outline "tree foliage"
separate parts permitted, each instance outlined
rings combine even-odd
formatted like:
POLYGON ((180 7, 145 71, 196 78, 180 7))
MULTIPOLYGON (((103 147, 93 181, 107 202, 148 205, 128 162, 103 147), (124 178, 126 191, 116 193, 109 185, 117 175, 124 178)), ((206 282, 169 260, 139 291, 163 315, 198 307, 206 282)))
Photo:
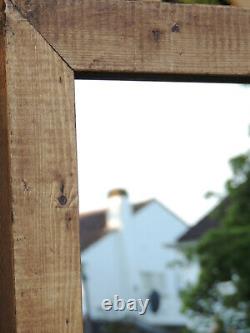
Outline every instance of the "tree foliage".
MULTIPOLYGON (((234 327, 240 324, 246 328, 250 328, 250 219, 250 151, 234 158, 230 161, 233 173, 233 178, 226 183, 227 196, 213 213, 213 217, 218 219, 221 222, 219 227, 207 233, 199 242, 194 251, 200 265, 200 275, 197 284, 189 287, 183 291, 182 297, 185 311, 189 312, 193 315, 197 315, 204 318, 214 318, 219 315, 220 319, 226 327, 234 327), (221 287, 227 285, 227 290, 221 291, 221 287), (222 317, 225 313, 229 314, 226 319, 222 317)), ((221 328, 217 331, 221 333, 225 330, 221 328)))

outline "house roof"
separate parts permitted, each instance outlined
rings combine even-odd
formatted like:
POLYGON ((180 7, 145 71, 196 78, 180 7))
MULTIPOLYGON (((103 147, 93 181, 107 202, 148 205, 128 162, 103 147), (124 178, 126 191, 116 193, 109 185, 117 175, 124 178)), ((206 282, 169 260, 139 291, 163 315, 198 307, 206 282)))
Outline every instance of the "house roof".
MULTIPOLYGON (((100 211, 95 211, 87 213, 80 214, 80 243, 81 251, 85 250, 89 246, 111 232, 113 232, 107 229, 106 216, 107 210, 98 210, 100 211)), ((132 205, 133 211, 135 213, 139 212, 143 208, 155 200, 153 199, 145 201, 132 205)))
POLYGON ((97 211, 89 213, 84 214, 80 214, 80 244, 81 250, 83 250, 107 234, 106 221, 106 211, 104 210, 99 210, 101 211, 97 211))
POLYGON ((192 227, 188 229, 188 231, 183 234, 178 240, 179 244, 181 242, 185 242, 194 241, 199 239, 206 233, 210 230, 219 226, 219 221, 213 218, 212 218, 208 215, 207 215, 195 225, 192 227))
POLYGON ((188 229, 188 231, 183 234, 178 240, 179 243, 189 242, 191 241, 195 241, 199 239, 212 229, 219 227, 220 223, 220 221, 225 212, 229 207, 229 202, 228 198, 226 198, 220 202, 213 210, 199 221, 193 226, 188 229))
POLYGON ((139 203, 137 203, 133 205, 132 204, 133 212, 136 213, 143 208, 154 201, 156 200, 154 199, 150 199, 139 203))

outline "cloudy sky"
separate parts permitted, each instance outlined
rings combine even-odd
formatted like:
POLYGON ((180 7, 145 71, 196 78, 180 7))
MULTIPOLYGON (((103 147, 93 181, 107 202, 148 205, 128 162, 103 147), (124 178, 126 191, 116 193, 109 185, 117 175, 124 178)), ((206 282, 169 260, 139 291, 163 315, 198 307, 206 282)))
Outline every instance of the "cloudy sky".
POLYGON ((223 194, 224 184, 231 174, 228 161, 231 157, 247 150, 249 146, 248 126, 250 122, 250 88, 242 85, 230 84, 214 84, 102 81, 82 81, 76 81, 76 99, 80 208, 81 212, 99 209, 106 206, 106 195, 111 188, 121 187, 128 190, 131 202, 143 201, 150 198, 156 198, 190 224, 194 223, 215 205, 217 199, 204 199, 205 192, 212 191, 223 194))

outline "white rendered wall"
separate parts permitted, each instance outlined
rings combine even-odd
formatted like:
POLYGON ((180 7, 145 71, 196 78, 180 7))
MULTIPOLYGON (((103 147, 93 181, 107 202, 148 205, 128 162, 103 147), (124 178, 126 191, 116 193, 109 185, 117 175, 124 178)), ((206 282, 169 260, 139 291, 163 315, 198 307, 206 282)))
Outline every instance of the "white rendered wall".
POLYGON ((180 312, 180 306, 179 291, 183 284, 181 277, 182 273, 171 264, 180 258, 179 252, 173 248, 167 247, 167 244, 174 244, 176 240, 188 227, 177 217, 162 206, 157 201, 153 201, 137 213, 132 215, 124 221, 121 229, 106 236, 91 246, 82 254, 87 280, 86 284, 90 298, 90 314, 93 319, 115 320, 119 320, 127 316, 137 316, 137 319, 157 325, 181 325, 186 323, 186 319, 180 312), (145 299, 153 289, 157 290, 161 295, 161 305, 159 311, 155 314, 148 310, 144 316, 140 316, 132 312, 106 312, 101 309, 101 304, 102 300, 108 298, 113 299, 114 295, 116 294, 125 299, 132 298, 140 298, 145 299))

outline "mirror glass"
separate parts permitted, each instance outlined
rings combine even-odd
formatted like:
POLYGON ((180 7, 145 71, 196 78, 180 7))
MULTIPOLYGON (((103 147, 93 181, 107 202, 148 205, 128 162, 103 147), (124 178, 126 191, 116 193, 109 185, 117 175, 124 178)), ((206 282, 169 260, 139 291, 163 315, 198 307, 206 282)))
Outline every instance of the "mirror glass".
POLYGON ((249 86, 240 84, 149 82, 80 80, 75 82, 80 206, 80 231, 85 333, 113 332, 117 333, 152 332, 202 332, 249 332, 250 312, 250 270, 248 256, 250 252, 250 184, 249 135, 250 111, 249 86))

